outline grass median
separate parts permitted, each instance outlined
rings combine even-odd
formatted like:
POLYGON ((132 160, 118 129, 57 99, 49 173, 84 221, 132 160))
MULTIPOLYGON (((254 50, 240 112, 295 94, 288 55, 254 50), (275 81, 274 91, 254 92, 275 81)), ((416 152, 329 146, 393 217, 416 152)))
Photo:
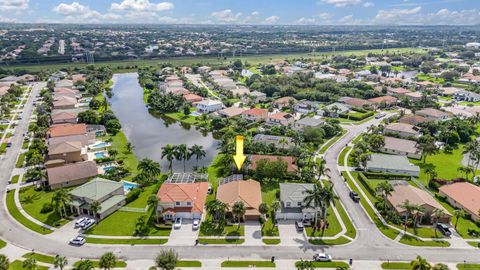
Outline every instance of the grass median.
POLYGON ((182 268, 197 267, 202 267, 202 263, 199 261, 193 261, 181 260, 176 263, 176 267, 179 268, 184 267, 182 268))
POLYGON ((412 269, 410 263, 406 262, 385 262, 381 264, 382 269, 392 269, 405 270, 412 269))
POLYGON ((226 261, 222 262, 221 267, 228 268, 236 268, 234 267, 245 268, 259 267, 266 268, 275 268, 276 266, 277 265, 273 262, 269 261, 226 261))
MULTIPOLYGON (((313 262, 313 267, 316 268, 330 268, 334 269, 343 268, 348 269, 349 267, 349 265, 347 263, 339 261, 332 261, 328 262, 313 262)), ((298 265, 300 262, 301 261, 297 261, 294 265, 298 265)))
POLYGON ((163 239, 135 238, 129 239, 131 238, 100 238, 87 237, 86 242, 90 244, 95 244, 116 245, 114 244, 123 245, 163 245, 167 243, 169 239, 163 239))
POLYGON ((239 245, 237 244, 242 244, 246 241, 243 239, 233 239, 219 238, 221 239, 213 238, 199 238, 199 244, 208 245, 208 244, 217 245, 225 245, 232 244, 239 245))
POLYGON ((41 234, 48 234, 53 232, 53 231, 47 228, 45 228, 33 222, 28 219, 20 212, 15 203, 14 196, 14 191, 12 190, 7 193, 6 200, 7 208, 11 216, 20 223, 24 226, 31 230, 41 234))
POLYGON ((347 133, 347 130, 342 130, 342 132, 331 139, 321 146, 319 153, 322 154, 323 154, 327 151, 329 147, 339 140, 341 137, 347 133))
POLYGON ((310 239, 308 240, 310 244, 315 245, 341 245, 346 244, 350 242, 350 240, 342 236, 336 239, 310 239))
MULTIPOLYGON (((127 267, 127 263, 123 261, 116 261, 114 269, 115 268, 123 268, 127 267)), ((91 260, 94 268, 100 269, 100 261, 95 260, 91 260)), ((76 269, 78 269, 75 267, 78 267, 80 263, 80 261, 78 261, 73 264, 75 270, 76 269)))
POLYGON ((274 239, 262 239, 263 243, 267 245, 276 245, 280 244, 281 240, 276 238, 274 239))

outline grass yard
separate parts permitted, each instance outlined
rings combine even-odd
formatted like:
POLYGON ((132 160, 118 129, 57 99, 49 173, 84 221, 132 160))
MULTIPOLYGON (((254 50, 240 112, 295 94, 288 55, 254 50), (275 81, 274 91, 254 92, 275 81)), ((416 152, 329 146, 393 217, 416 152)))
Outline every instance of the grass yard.
POLYGON ((14 191, 11 191, 7 192, 6 202, 7 208, 11 216, 20 223, 24 226, 31 230, 41 234, 48 234, 54 232, 49 229, 41 226, 31 221, 24 216, 23 215, 18 209, 15 204, 14 197, 14 191))
POLYGON ((271 218, 268 218, 262 225, 262 236, 279 236, 279 234, 278 227, 273 223, 271 218))
POLYGON ((37 262, 40 262, 50 264, 54 264, 54 259, 56 259, 52 256, 41 254, 31 252, 29 253, 25 254, 21 257, 28 259, 27 258, 33 257, 37 262))
POLYGON ((407 235, 404 235, 400 240, 399 242, 408 245, 415 246, 419 246, 438 247, 448 247, 450 246, 449 242, 440 240, 434 241, 423 241, 418 239, 418 238, 407 235))
POLYGON ((202 263, 199 261, 193 261, 181 260, 176 263, 176 267, 178 268, 182 267, 184 268, 195 267, 202 267, 202 263))
POLYGON ((411 269, 411 267, 410 263, 406 262, 385 262, 381 264, 382 269, 392 269, 407 270, 411 269))
POLYGON ((356 230, 349 217, 347 213, 340 200, 336 199, 335 205, 345 225, 347 231, 346 231, 345 235, 353 239, 354 238, 356 237, 356 230))
POLYGON ((443 84, 445 83, 445 79, 441 78, 435 78, 427 74, 421 73, 419 73, 415 76, 421 81, 429 81, 438 84, 443 84))
POLYGON ((7 244, 6 242, 0 239, 0 249, 4 248, 7 244))
MULTIPOLYGON (((429 227, 424 227, 410 228, 411 227, 407 228, 407 232, 408 232, 415 235, 419 237, 426 238, 442 238, 443 236, 443 234, 441 232, 437 231, 437 235, 435 235, 435 231, 433 228, 429 227)), ((396 225, 396 227, 402 230, 404 230, 404 227, 400 225, 396 225)))
POLYGON ((251 268, 259 267, 266 268, 275 268, 276 264, 274 262, 268 261, 225 261, 221 263, 221 267, 230 268, 236 267, 251 268))
POLYGON ((262 239, 263 243, 267 245, 276 245, 280 244, 281 240, 276 238, 274 239, 262 239))
POLYGON ((117 238, 96 238, 87 237, 86 242, 90 244, 98 244, 115 245, 119 244, 128 245, 163 245, 167 243, 169 239, 143 239, 139 238, 133 239, 123 238, 125 239, 117 238))
POLYGON ((127 179, 134 178, 132 177, 138 173, 137 167, 138 163, 138 159, 137 158, 133 152, 128 152, 126 151, 126 147, 128 143, 128 141, 126 137, 123 132, 119 131, 115 136, 112 136, 112 144, 111 149, 117 150, 118 152, 116 159, 119 160, 123 161, 123 166, 131 172, 131 176, 127 177, 127 179))
MULTIPOLYGON (((127 263, 123 261, 117 261, 115 265, 115 268, 125 268, 127 265, 127 263)), ((94 268, 100 268, 100 262, 96 260, 91 260, 93 264, 94 268)), ((81 261, 78 261, 73 264, 74 268, 78 266, 80 262, 81 261)))
POLYGON ((198 122, 196 119, 196 117, 191 115, 186 115, 182 112, 174 112, 176 113, 171 113, 165 114, 165 116, 175 120, 181 122, 192 125, 196 125, 198 122))
POLYGON ((347 133, 347 130, 342 130, 342 132, 328 141, 322 145, 319 152, 320 154, 324 154, 330 146, 334 144, 337 141, 345 134, 347 133))
POLYGON ((342 236, 336 239, 330 240, 313 239, 309 239, 308 242, 314 245, 341 245, 346 244, 350 242, 350 240, 342 236))
POLYGON ((345 166, 345 161, 344 163, 345 157, 346 155, 351 148, 350 146, 346 147, 341 151, 341 152, 338 159, 338 165, 341 166, 345 166))
POLYGON ((101 221, 96 225, 89 230, 86 234, 98 235, 115 236, 135 236, 136 220, 143 215, 147 215, 147 217, 150 217, 148 223, 149 225, 145 235, 154 236, 169 236, 171 231, 171 226, 167 226, 161 227, 154 224, 154 220, 151 216, 151 211, 148 213, 131 212, 121 211, 116 211, 116 212, 107 217, 101 221))
POLYGON ((216 224, 212 223, 211 219, 208 217, 205 221, 201 223, 200 228, 199 236, 244 236, 244 225, 239 226, 235 224, 234 225, 218 226, 216 224))
MULTIPOLYGON (((347 263, 339 261, 333 261, 329 262, 313 262, 313 266, 316 268, 329 268, 333 269, 338 268, 343 268, 341 267, 348 269, 349 267, 349 265, 347 263)), ((300 263, 300 261, 298 261, 294 264, 300 263)))
POLYGON ((468 269, 471 270, 480 270, 480 264, 468 264, 460 263, 458 264, 457 265, 457 269, 460 270, 468 269))
POLYGON ((468 239, 472 239, 476 238, 468 234, 468 230, 471 229, 480 230, 480 229, 477 224, 470 219, 464 217, 460 217, 457 222, 457 219, 454 214, 455 209, 447 202, 442 201, 440 200, 436 200, 443 206, 452 214, 452 218, 451 222, 454 227, 456 223, 457 227, 456 225, 456 231, 459 233, 462 238, 468 239))
MULTIPOLYGON (((9 266, 8 270, 23 270, 26 269, 22 267, 22 264, 23 262, 19 260, 14 260, 16 261, 11 262, 9 266)), ((36 270, 48 270, 49 268, 50 267, 42 266, 38 266, 37 264, 36 270)))
POLYGON ((161 184, 154 184, 156 185, 151 185, 147 187, 145 187, 143 191, 142 191, 137 199, 127 204, 126 207, 139 208, 145 208, 147 205, 148 198, 152 195, 156 194, 159 189, 160 185, 161 184))
POLYGON ((16 168, 22 168, 24 164, 25 158, 25 153, 21 153, 18 157, 16 164, 16 168))
POLYGON ((20 175, 14 175, 11 179, 11 184, 15 184, 19 182, 20 178, 20 175))
POLYGON ((476 242, 468 241, 467 243, 471 246, 478 248, 480 248, 480 242, 476 242))
POLYGON ((327 221, 329 225, 327 229, 323 231, 322 230, 318 230, 314 232, 312 227, 305 227, 305 232, 307 236, 312 237, 329 237, 334 236, 341 232, 342 229, 340 223, 334 213, 331 205, 327 210, 327 221))
POLYGON ((41 213, 42 208, 46 204, 51 204, 54 193, 53 191, 47 192, 41 190, 36 192, 35 187, 31 186, 20 189, 20 202, 24 210, 31 216, 41 222, 50 226, 56 227, 60 227, 69 222, 69 220, 63 218, 59 215, 57 211, 53 210, 47 213, 41 213))
POLYGON ((199 244, 207 245, 210 244, 214 245, 217 244, 221 244, 219 245, 226 244, 243 244, 245 240, 243 239, 215 239, 199 238, 199 244))

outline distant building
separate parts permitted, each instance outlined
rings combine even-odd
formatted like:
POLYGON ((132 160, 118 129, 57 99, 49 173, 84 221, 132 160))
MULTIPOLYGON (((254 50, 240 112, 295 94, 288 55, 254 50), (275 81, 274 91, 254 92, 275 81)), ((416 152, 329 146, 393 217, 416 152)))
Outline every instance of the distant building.
POLYGON ((422 155, 422 151, 418 147, 416 141, 401 139, 393 137, 385 137, 385 142, 384 146, 380 148, 380 151, 385 153, 397 155, 403 155, 411 158, 420 159, 422 155))
POLYGON ((413 176, 418 177, 420 172, 420 168, 418 166, 411 164, 406 156, 393 155, 383 154, 371 154, 370 159, 367 163, 366 167, 367 171, 376 172, 395 174, 401 174, 413 176))
POLYGON ((294 123, 294 128, 298 130, 302 130, 307 127, 318 127, 324 124, 325 122, 321 117, 317 116, 313 117, 305 117, 299 120, 294 123))
POLYGON ((215 100, 207 99, 201 101, 196 104, 197 111, 201 113, 210 113, 218 111, 222 109, 223 108, 223 104, 221 101, 215 100))
POLYGON ((441 111, 436 109, 430 108, 424 108, 426 109, 419 110, 415 112, 415 114, 426 118, 432 120, 439 120, 443 121, 444 120, 448 120, 451 116, 451 114, 446 112, 441 111))
POLYGON ((257 121, 257 122, 266 120, 268 116, 268 111, 265 109, 256 108, 252 108, 252 109, 245 110, 241 115, 243 116, 241 117, 249 121, 257 121))
POLYGON ((253 137, 253 141, 256 142, 262 143, 268 145, 272 144, 277 148, 287 149, 293 146, 292 138, 284 136, 278 136, 261 134, 257 134, 253 137))

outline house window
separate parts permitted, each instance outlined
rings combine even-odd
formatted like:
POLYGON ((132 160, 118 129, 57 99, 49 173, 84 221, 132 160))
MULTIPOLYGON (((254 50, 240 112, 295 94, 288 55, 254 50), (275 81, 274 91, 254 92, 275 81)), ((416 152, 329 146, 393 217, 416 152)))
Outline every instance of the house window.
POLYGON ((193 204, 191 202, 187 202, 187 206, 191 206, 193 204))
POLYGON ((180 202, 175 202, 176 207, 177 206, 180 206, 180 202))
POLYGON ((297 206, 302 206, 302 202, 297 202, 297 206))
POLYGON ((291 206, 291 202, 286 202, 286 206, 289 207, 291 206))

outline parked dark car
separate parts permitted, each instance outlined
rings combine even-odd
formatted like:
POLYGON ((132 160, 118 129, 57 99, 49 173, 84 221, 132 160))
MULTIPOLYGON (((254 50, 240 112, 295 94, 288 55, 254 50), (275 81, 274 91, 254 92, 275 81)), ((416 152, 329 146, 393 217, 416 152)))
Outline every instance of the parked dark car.
POLYGON ((448 237, 449 236, 451 236, 451 232, 448 226, 444 224, 440 223, 437 223, 437 229, 443 234, 448 237))
POLYGON ((351 199, 355 202, 359 202, 360 200, 360 196, 354 191, 350 191, 349 195, 351 199))
POLYGON ((303 232, 304 228, 304 225, 302 221, 296 221, 295 224, 297 231, 302 232, 303 232))

